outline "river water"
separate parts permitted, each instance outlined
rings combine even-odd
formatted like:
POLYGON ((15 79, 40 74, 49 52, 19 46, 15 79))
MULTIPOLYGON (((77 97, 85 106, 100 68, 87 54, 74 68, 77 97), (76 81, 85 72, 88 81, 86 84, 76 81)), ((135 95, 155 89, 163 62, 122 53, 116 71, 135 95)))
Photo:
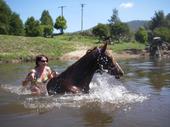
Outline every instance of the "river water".
MULTIPOLYGON (((151 60, 149 59, 136 59, 132 60, 121 61, 120 63, 126 75, 119 80, 107 74, 96 74, 90 84, 90 94, 80 94, 74 95, 70 94, 51 96, 44 96, 36 97, 30 95, 30 91, 21 87, 21 82, 25 77, 29 70, 34 67, 34 63, 20 64, 0 64, 0 119, 1 127, 68 127, 66 126, 73 127, 169 127, 170 123, 170 60, 164 59, 151 60)), ((57 61, 50 63, 50 67, 57 71, 61 72, 69 66, 73 62, 62 62, 57 61)))

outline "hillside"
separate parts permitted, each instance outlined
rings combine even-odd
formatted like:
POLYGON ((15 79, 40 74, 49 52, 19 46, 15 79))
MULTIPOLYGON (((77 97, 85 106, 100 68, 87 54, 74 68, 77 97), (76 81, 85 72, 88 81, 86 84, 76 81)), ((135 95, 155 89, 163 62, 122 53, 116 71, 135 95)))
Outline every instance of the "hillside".
POLYGON ((139 28, 139 27, 143 26, 147 26, 148 25, 148 21, 144 20, 132 20, 134 21, 125 22, 127 23, 129 27, 132 32, 136 32, 139 28))
POLYGON ((0 35, 0 62, 6 62, 30 61, 34 59, 36 55, 41 54, 45 54, 51 59, 57 59, 64 54, 75 50, 84 48, 85 47, 90 47, 96 43, 96 40, 91 37, 83 37, 76 35, 77 36, 71 35, 67 35, 57 36, 53 38, 35 37, 14 36, 4 35, 0 35))
MULTIPOLYGON (((142 20, 131 20, 133 21, 126 22, 130 29, 130 31, 135 32, 142 26, 148 26, 148 22, 150 21, 142 20)), ((85 34, 90 35, 92 34, 92 30, 95 26, 94 27, 84 30, 83 30, 85 34)), ((73 34, 79 33, 82 31, 75 31, 77 32, 73 32, 73 34)))

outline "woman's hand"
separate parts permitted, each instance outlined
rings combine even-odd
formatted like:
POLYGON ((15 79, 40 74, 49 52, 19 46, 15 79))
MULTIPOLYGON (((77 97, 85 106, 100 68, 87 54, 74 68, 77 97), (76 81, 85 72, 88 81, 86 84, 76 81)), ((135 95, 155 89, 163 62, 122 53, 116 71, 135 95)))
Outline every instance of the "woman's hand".
POLYGON ((60 74, 58 72, 52 71, 49 76, 49 79, 51 79, 58 76, 60 74))

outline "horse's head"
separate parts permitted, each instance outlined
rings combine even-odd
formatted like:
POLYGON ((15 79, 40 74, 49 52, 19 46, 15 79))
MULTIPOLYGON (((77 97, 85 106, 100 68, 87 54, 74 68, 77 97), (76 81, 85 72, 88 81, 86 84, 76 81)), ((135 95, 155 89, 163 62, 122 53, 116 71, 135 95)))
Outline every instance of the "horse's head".
POLYGON ((107 42, 104 46, 97 48, 96 49, 99 55, 98 54, 97 62, 99 66, 99 70, 102 71, 104 71, 112 75, 115 75, 115 78, 119 79, 121 75, 122 77, 124 74, 124 72, 120 66, 110 53, 106 51, 107 46, 107 42))

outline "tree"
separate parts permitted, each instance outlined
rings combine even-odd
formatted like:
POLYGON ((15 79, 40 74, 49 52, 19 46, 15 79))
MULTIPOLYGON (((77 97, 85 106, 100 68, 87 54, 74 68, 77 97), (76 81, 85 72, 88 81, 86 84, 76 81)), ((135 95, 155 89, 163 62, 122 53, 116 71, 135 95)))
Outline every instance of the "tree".
POLYGON ((22 21, 19 16, 19 15, 14 12, 14 14, 13 12, 10 18, 9 25, 9 34, 14 35, 23 35, 24 33, 24 29, 22 21))
POLYGON ((158 27, 160 28, 155 28, 153 32, 154 34, 154 36, 159 36, 160 37, 165 41, 170 42, 170 29, 166 27, 158 27))
POLYGON ((34 17, 31 17, 27 19, 25 23, 25 28, 26 36, 34 36, 32 37, 37 36, 38 36, 42 34, 40 26, 39 21, 34 19, 34 17))
POLYGON ((60 33, 63 34, 63 30, 67 28, 67 23, 64 17, 62 16, 60 16, 56 18, 56 21, 54 27, 55 28, 58 30, 60 30, 60 33))
POLYGON ((118 15, 118 11, 115 7, 115 9, 113 9, 113 13, 110 20, 107 21, 109 21, 109 25, 110 29, 109 27, 110 31, 110 34, 113 40, 118 40, 116 41, 120 42, 120 40, 125 40, 128 36, 126 35, 129 35, 130 31, 128 25, 124 23, 122 23, 118 15))
POLYGON ((52 35, 53 29, 53 22, 51 17, 48 11, 49 10, 44 10, 42 13, 40 20, 41 24, 42 32, 43 30, 43 35, 46 37, 50 35, 52 35))
POLYGON ((115 9, 113 9, 113 13, 111 17, 112 18, 108 20, 110 24, 113 24, 121 22, 118 15, 118 11, 115 7, 115 9))
POLYGON ((148 34, 144 27, 140 27, 138 31, 136 32, 135 37, 136 41, 140 42, 141 43, 146 43, 148 39, 148 34))
POLYGON ((153 30, 158 27, 162 27, 166 25, 166 23, 165 16, 163 11, 157 11, 159 12, 155 12, 155 15, 152 19, 150 23, 150 29, 153 30))
POLYGON ((169 12, 166 16, 167 27, 169 27, 170 29, 170 14, 169 12))
POLYGON ((170 20, 170 14, 169 12, 166 16, 166 20, 170 20))
POLYGON ((109 29, 107 25, 99 23, 99 24, 92 29, 92 33, 96 36, 99 37, 99 41, 109 36, 109 30, 107 29, 109 29))
POLYGON ((129 28, 127 24, 120 22, 116 22, 118 23, 112 24, 110 26, 110 33, 113 39, 118 40, 116 41, 120 42, 120 40, 124 40, 128 39, 128 36, 130 32, 129 28))
POLYGON ((0 34, 8 34, 9 30, 9 22, 11 14, 11 10, 4 0, 0 0, 0 34))

